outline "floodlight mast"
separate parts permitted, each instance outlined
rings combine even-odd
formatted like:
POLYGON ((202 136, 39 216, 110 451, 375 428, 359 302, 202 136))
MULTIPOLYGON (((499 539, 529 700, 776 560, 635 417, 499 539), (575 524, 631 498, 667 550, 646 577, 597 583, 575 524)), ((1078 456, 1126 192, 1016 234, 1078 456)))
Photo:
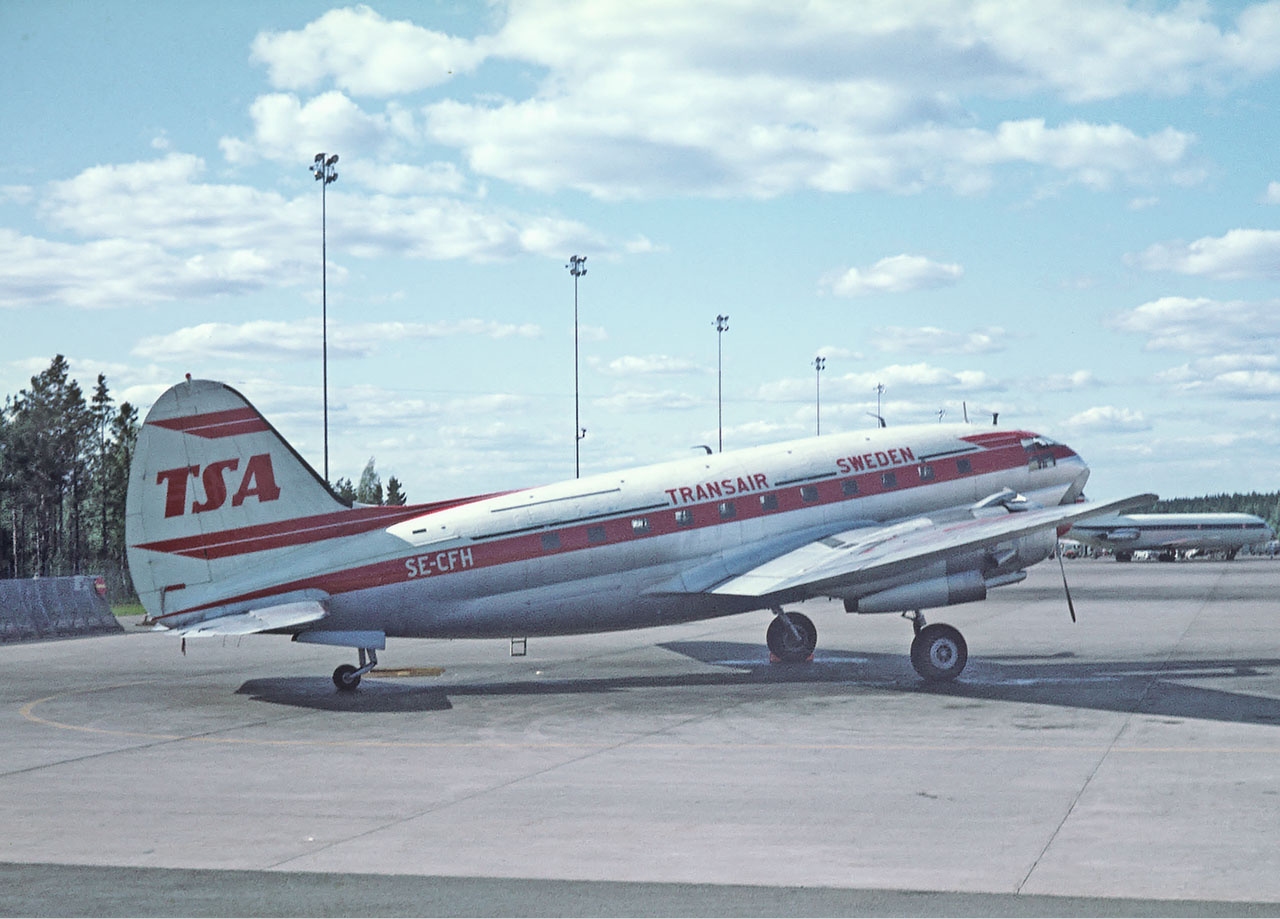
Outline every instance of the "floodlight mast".
POLYGON ((722 333, 728 330, 728 321, 730 317, 726 314, 716 316, 715 325, 717 333, 717 344, 718 362, 717 377, 718 393, 717 397, 718 417, 718 444, 719 452, 723 452, 722 387, 722 333))
POLYGON ((327 186, 337 180, 338 175, 334 167, 340 158, 337 154, 329 155, 323 152, 316 154, 310 168, 316 180, 321 182, 322 192, 322 366, 323 388, 323 420, 324 436, 323 440, 324 480, 329 483, 329 448, 328 425, 327 374, 327 209, 326 192, 327 186))
POLYGON ((825 357, 820 356, 816 356, 813 361, 813 365, 815 369, 815 404, 816 426, 816 436, 820 436, 820 375, 825 367, 825 357))
POLYGON ((574 279, 574 364, 575 446, 575 478, 580 477, 580 443, 586 432, 580 423, 579 400, 579 322, 578 299, 578 279, 587 273, 584 266, 587 256, 572 255, 568 266, 574 279))

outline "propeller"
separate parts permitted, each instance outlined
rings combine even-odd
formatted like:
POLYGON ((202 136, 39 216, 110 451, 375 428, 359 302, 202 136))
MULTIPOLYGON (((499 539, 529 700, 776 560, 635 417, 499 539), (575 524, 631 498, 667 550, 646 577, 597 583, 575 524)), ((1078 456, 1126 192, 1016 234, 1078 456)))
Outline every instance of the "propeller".
POLYGON ((1065 564, 1063 560, 1063 551, 1060 539, 1057 543, 1057 553, 1059 561, 1067 603, 1071 619, 1074 624, 1077 620, 1067 581, 1065 570, 1065 564))

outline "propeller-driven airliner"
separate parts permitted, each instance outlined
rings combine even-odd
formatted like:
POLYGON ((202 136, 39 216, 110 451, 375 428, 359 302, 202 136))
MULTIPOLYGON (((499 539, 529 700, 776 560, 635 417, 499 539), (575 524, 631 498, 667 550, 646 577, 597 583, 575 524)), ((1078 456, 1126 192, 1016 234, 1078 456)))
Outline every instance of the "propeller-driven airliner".
POLYGON ((409 506, 364 506, 345 503, 239 392, 220 382, 189 379, 165 391, 146 416, 133 457, 127 499, 126 534, 130 571, 150 624, 187 637, 280 633, 300 642, 354 648, 359 664, 339 665, 332 678, 339 690, 354 690, 389 638, 523 638, 641 628, 765 610, 771 615, 765 639, 774 661, 812 660, 818 633, 810 617, 785 607, 813 598, 835 598, 852 614, 901 613, 914 627, 910 661, 925 681, 955 680, 969 656, 963 635, 949 624, 926 622, 923 610, 986 599, 987 591, 1024 580, 1028 567, 1054 555, 1058 538, 1078 519, 1150 505, 1154 494, 1101 503, 1083 500, 1089 468, 1069 446, 1032 432, 941 423, 836 434, 683 459, 535 487, 409 506))
POLYGON ((1095 546, 1112 550, 1117 562, 1132 561, 1135 551, 1155 551, 1160 561, 1174 561, 1181 555, 1221 552, 1227 560, 1233 560, 1242 548, 1266 543, 1275 537, 1265 520, 1255 515, 1242 513, 1200 513, 1110 514, 1078 521, 1072 527, 1070 536, 1095 546))

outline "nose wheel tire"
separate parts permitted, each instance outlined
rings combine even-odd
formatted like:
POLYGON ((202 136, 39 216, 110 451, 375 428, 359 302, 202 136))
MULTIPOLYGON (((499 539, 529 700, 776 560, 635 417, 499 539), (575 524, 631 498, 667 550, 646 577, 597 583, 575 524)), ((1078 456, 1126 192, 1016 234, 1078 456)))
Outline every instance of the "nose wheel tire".
POLYGON ((911 644, 911 660, 914 668, 923 679, 930 682, 953 681, 963 670, 967 661, 967 645, 961 633, 952 626, 941 623, 936 623, 922 627, 911 644))
POLYGON ((334 683, 339 691, 354 691, 362 680, 357 667, 350 664, 345 664, 336 668, 332 677, 334 683))
POLYGON ((800 613, 786 612, 775 616, 768 628, 766 637, 769 650, 780 661, 791 663, 806 662, 811 656, 816 646, 817 638, 816 627, 808 617, 800 613))

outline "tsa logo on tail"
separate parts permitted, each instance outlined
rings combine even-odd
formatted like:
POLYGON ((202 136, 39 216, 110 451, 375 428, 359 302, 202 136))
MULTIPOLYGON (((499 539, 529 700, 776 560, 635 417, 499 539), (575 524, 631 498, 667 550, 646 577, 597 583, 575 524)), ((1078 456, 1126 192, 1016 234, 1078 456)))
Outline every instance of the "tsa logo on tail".
MULTIPOLYGON (((168 518, 181 516, 187 513, 197 514, 222 508, 228 497, 228 486, 225 474, 238 472, 240 462, 238 458, 214 461, 203 467, 194 465, 158 471, 155 484, 166 486, 164 517, 168 518), (204 501, 194 498, 188 507, 188 480, 198 477, 203 485, 204 501)), ((278 500, 281 492, 275 480, 270 454, 264 453, 251 456, 246 464, 237 489, 231 496, 232 507, 240 507, 250 496, 261 502, 278 500)))

